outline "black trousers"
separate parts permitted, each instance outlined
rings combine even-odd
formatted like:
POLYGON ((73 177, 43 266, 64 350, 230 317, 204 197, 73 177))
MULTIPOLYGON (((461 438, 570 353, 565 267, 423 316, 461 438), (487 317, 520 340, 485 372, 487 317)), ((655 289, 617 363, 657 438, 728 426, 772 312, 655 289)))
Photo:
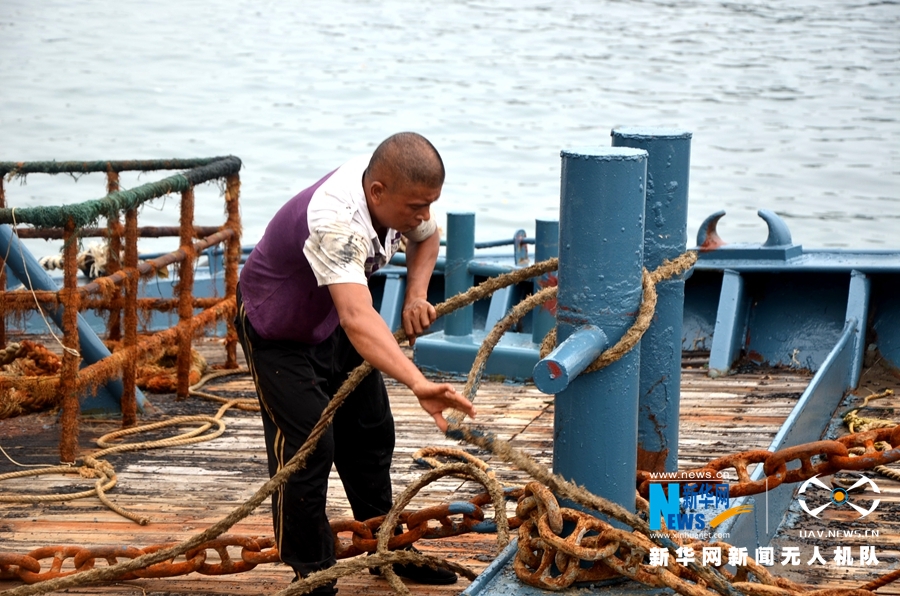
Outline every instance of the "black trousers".
MULTIPOLYGON (((297 472, 272 496, 274 532, 281 559, 302 576, 335 565, 334 540, 326 514, 327 483, 332 464, 336 466, 355 518, 361 520, 386 514, 393 503, 389 471, 395 442, 394 423, 384 382, 379 371, 372 371, 337 411, 333 423, 322 437, 304 469, 297 472)), ((341 327, 319 345, 290 341, 265 340, 257 334, 244 312, 239 287, 236 323, 237 332, 257 390, 264 430, 270 476, 278 472, 302 446, 328 403, 353 368, 363 362, 341 327)))

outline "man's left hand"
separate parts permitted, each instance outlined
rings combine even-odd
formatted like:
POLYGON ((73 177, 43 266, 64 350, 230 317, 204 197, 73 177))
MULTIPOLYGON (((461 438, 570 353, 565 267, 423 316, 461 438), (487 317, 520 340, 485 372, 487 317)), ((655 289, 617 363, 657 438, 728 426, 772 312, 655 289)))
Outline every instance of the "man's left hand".
POLYGON ((448 424, 442 413, 448 409, 455 409, 474 419, 476 411, 472 403, 461 394, 455 390, 453 386, 447 383, 436 383, 423 379, 421 382, 411 387, 421 406, 434 420, 438 428, 443 432, 447 432, 448 424))
POLYGON ((404 306, 402 313, 402 325, 411 346, 415 344, 415 339, 431 326, 437 317, 435 309, 428 301, 423 298, 418 298, 407 302, 404 306))

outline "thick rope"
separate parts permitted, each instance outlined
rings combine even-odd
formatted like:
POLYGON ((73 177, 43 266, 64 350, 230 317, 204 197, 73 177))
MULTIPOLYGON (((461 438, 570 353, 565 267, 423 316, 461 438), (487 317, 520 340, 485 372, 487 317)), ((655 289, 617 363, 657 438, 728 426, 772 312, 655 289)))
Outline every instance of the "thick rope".
MULTIPOLYGON (((634 323, 616 344, 606 350, 591 363, 582 374, 596 371, 620 359, 636 345, 649 327, 653 317, 657 301, 655 286, 658 282, 683 274, 693 266, 699 256, 696 252, 689 251, 674 259, 666 261, 650 274, 644 269, 642 279, 643 295, 640 310, 634 323)), ((543 359, 556 345, 556 329, 554 328, 545 338, 541 345, 540 354, 543 359)))
MULTIPOLYGON (((498 534, 498 554, 509 542, 509 527, 505 509, 505 501, 502 487, 495 479, 471 464, 448 464, 423 475, 407 488, 393 506, 378 531, 377 554, 386 554, 389 540, 399 522, 399 515, 420 489, 439 478, 448 475, 468 477, 481 483, 490 494, 494 508, 498 534)), ((405 596, 410 593, 393 570, 391 565, 380 567, 383 575, 396 592, 405 596)), ((463 574, 470 579, 474 579, 474 574, 470 572, 463 574)))

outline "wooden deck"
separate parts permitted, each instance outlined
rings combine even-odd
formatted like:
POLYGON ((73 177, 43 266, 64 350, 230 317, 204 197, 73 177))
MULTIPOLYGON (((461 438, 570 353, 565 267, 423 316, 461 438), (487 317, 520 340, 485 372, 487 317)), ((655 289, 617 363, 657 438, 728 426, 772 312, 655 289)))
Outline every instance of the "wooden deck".
MULTIPOLYGON (((119 475, 119 485, 108 494, 113 501, 129 511, 150 517, 153 522, 143 528, 108 510, 94 498, 38 504, 0 504, 0 552, 26 554, 38 547, 59 544, 81 546, 116 545, 146 546, 184 540, 231 512, 267 480, 261 424, 256 413, 231 410, 226 415, 227 430, 223 437, 197 445, 109 456, 119 475)), ((683 369, 680 468, 686 470, 725 453, 767 446, 810 379, 807 375, 786 371, 737 375, 711 380, 705 375, 703 358, 686 358, 683 369)), ((549 465, 552 457, 553 399, 530 386, 487 381, 477 396, 478 423, 549 465)), ((140 580, 69 589, 67 593, 141 596, 191 594, 273 594, 288 585, 293 573, 283 564, 266 564, 246 573, 224 576, 190 575, 176 578, 140 580)), ((418 448, 431 445, 459 446, 441 435, 406 388, 390 382, 389 389, 397 430, 397 445, 392 469, 395 494, 399 494, 410 480, 423 472, 409 457, 418 448)), ((57 425, 53 414, 38 414, 0 422, 0 447, 21 464, 57 464, 57 425)), ((497 548, 492 535, 471 535, 421 543, 420 550, 446 557, 479 572, 492 560, 497 548)), ((71 492, 92 486, 71 476, 43 476, 4 482, 1 494, 71 492)), ((446 478, 424 489, 412 504, 415 509, 453 500, 466 499, 481 490, 472 483, 446 478)), ((218 405, 198 398, 179 402, 168 396, 150 396, 153 406, 142 423, 188 413, 214 413, 218 405)), ((340 580, 341 594, 392 594, 385 581, 365 573, 340 580)), ((255 397, 250 379, 245 376, 214 380, 203 390, 229 397, 255 397)), ((232 533, 257 536, 271 536, 270 510, 267 503, 233 528, 232 533)), ((81 445, 85 453, 93 450, 92 439, 117 428, 116 421, 82 421, 81 445)), ((329 514, 333 519, 350 515, 339 479, 333 474, 329 497, 329 514)), ((464 449, 487 459, 503 483, 524 483, 524 475, 466 445, 464 449)), ((413 594, 458 594, 468 583, 462 578, 455 586, 434 587, 409 584, 413 594)), ((0 474, 19 469, 0 453, 0 474)), ((17 581, 0 581, 0 591, 21 584, 17 581)), ((900 486, 891 497, 900 503, 900 486)))

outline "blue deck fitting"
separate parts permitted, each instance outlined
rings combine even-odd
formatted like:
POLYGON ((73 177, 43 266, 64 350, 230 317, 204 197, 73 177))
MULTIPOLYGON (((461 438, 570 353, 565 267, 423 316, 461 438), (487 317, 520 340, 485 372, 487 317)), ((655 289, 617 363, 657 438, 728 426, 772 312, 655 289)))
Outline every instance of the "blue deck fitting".
MULTIPOLYGON (((880 290, 873 299, 872 303, 873 317, 874 321, 872 325, 880 355, 886 362, 895 368, 900 369, 900 302, 897 298, 897 276, 882 275, 884 276, 873 276, 873 285, 877 284, 880 290)), ((895 258, 895 264, 900 260, 895 258)))
MULTIPOLYGON (((472 287, 474 280, 474 276, 469 270, 469 263, 474 256, 475 213, 447 213, 447 241, 445 271, 445 299, 466 291, 472 287)), ((446 316, 444 332, 448 336, 468 336, 472 334, 473 326, 473 308, 470 304, 446 316)))
POLYGON ((748 259, 758 260, 760 259, 789 261, 803 255, 803 249, 801 245, 793 244, 790 232, 786 223, 775 213, 766 209, 760 209, 757 214, 766 224, 768 228, 768 236, 764 244, 727 244, 719 236, 717 232, 717 223, 725 215, 725 211, 719 211, 707 217, 698 229, 697 244, 701 251, 701 258, 710 255, 709 251, 715 250, 715 258, 748 259))
POLYGON ((385 322, 391 330, 399 329, 402 325, 402 310, 405 300, 406 282, 405 269, 402 273, 398 270, 388 272, 384 274, 385 280, 383 291, 380 302, 379 313, 385 322))
POLYGON ((747 321, 749 313, 749 301, 744 288, 744 281, 740 273, 726 269, 723 274, 721 289, 712 342, 709 363, 709 375, 712 377, 728 375, 732 364, 739 357, 746 335, 747 321))
MULTIPOLYGON (((9 225, 0 225, 0 254, 6 255, 5 263, 16 277, 31 290, 55 291, 59 289, 57 285, 26 247, 20 241, 9 225)), ((82 415, 121 415, 122 382, 119 378, 108 381, 104 386, 98 387, 97 392, 82 395, 80 402, 82 415)), ((79 350, 84 363, 89 365, 112 355, 80 313, 77 320, 77 328, 79 339, 79 350)), ((61 331, 64 307, 60 306, 55 308, 48 305, 42 305, 42 310, 48 314, 61 331)), ((141 391, 135 387, 137 408, 142 412, 146 401, 141 391)), ((47 332, 45 327, 39 332, 47 332)))
MULTIPOLYGON (((574 151, 563 150, 560 213, 560 251, 557 323, 558 342, 563 343, 580 328, 591 325, 603 330, 611 343, 618 341, 630 327, 640 306, 644 226, 644 211, 647 152, 641 149, 601 147, 574 151)), ((572 379, 565 390, 556 395, 555 404, 553 466, 555 472, 632 511, 634 506, 640 352, 636 347, 618 361, 598 371, 572 379)))
MULTIPOLYGON (((683 277, 659 282, 656 287, 658 299, 654 318, 641 343, 640 374, 640 394, 638 428, 638 468, 650 471, 676 471, 678 464, 681 358, 681 346, 685 283, 683 277)), ((687 219, 691 132, 676 129, 632 127, 613 129, 611 145, 644 149, 648 154, 644 242, 644 267, 652 271, 669 259, 673 259, 685 252, 687 243, 687 219)))
POLYGON ((868 319, 869 304, 871 297, 871 284, 868 276, 864 273, 855 270, 851 272, 845 321, 856 320, 854 331, 851 361, 848 382, 848 387, 856 387, 859 382, 866 346, 866 323, 868 319))
POLYGON ((587 325, 577 329, 563 342, 537 363, 534 369, 534 382, 537 388, 545 393, 556 394, 565 390, 573 380, 591 364, 610 345, 607 336, 601 329, 592 325, 587 325))
MULTIPOLYGON (((475 326, 474 306, 469 306, 439 320, 436 325, 437 331, 417 339, 414 348, 414 358, 417 365, 424 369, 467 374, 485 338, 495 324, 507 314, 512 306, 525 296, 521 284, 501 289, 491 296, 485 317, 483 309, 475 326)), ((480 245, 474 242, 474 214, 448 214, 447 228, 448 234, 446 256, 436 269, 442 269, 444 276, 444 291, 446 299, 471 288, 476 277, 492 277, 515 270, 524 264, 518 261, 527 255, 525 248, 529 241, 521 229, 513 240, 513 261, 475 260, 473 251, 480 245)), ((535 364, 539 358, 539 341, 533 341, 533 332, 506 332, 489 357, 484 374, 500 375, 509 379, 521 380, 530 379, 535 364)), ((537 255, 543 259, 558 256, 558 222, 537 222, 537 255)), ((555 316, 548 314, 534 316, 544 330, 540 340, 555 323, 555 316)), ((390 295, 388 278, 383 289, 384 295, 390 295)), ((555 275, 544 277, 552 281, 544 283, 556 283, 555 275)), ((480 243, 481 247, 490 247, 497 243, 480 243)), ((382 315, 388 321, 383 304, 382 315)))
MULTIPOLYGON (((559 222, 555 220, 536 220, 535 249, 535 262, 541 262, 559 255, 559 222)), ((532 326, 532 339, 534 343, 540 344, 549 331, 556 326, 556 301, 551 301, 539 307, 533 311, 532 326)), ((551 272, 541 276, 535 280, 533 291, 536 293, 545 287, 557 285, 557 272, 551 272)))

